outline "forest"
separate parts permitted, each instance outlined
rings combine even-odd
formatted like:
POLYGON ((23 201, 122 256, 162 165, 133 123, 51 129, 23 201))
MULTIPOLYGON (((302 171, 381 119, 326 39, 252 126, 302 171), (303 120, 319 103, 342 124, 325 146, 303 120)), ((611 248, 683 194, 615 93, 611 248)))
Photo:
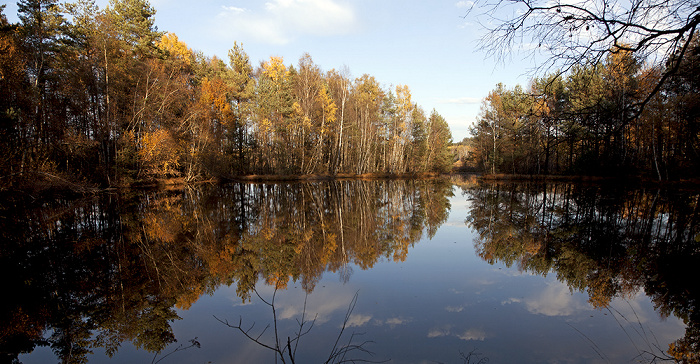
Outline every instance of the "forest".
POLYGON ((511 89, 499 83, 483 101, 478 119, 470 131, 471 162, 479 169, 488 173, 592 175, 601 176, 640 176, 655 180, 675 180, 700 177, 700 42, 696 33, 688 42, 688 47, 676 50, 664 64, 652 65, 642 57, 623 46, 609 50, 606 57, 596 62, 574 64, 567 72, 560 70, 533 79, 526 89, 518 85, 511 89))
POLYGON ((160 31, 155 24, 155 9, 145 0, 111 0, 106 9, 99 9, 92 0, 61 3, 55 0, 22 0, 18 2, 18 24, 10 24, 0 6, 0 156, 0 185, 20 188, 43 181, 71 186, 122 186, 140 182, 224 180, 250 175, 352 175, 374 174, 393 175, 449 172, 453 158, 448 149, 452 136, 445 119, 434 110, 428 114, 412 100, 408 85, 384 86, 368 74, 352 79, 348 69, 324 71, 305 53, 296 65, 286 65, 282 58, 273 56, 254 67, 241 45, 234 42, 226 61, 191 49, 174 34, 160 31))

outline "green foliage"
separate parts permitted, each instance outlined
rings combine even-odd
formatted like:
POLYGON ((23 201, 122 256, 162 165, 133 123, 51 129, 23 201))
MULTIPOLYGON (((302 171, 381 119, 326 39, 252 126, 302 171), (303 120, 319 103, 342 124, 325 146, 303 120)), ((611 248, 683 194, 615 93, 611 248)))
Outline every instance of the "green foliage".
POLYGON ((110 5, 107 9, 106 14, 116 31, 118 39, 123 42, 139 57, 147 57, 157 53, 156 43, 163 34, 157 30, 154 17, 156 13, 155 9, 151 7, 147 0, 110 0, 110 5))

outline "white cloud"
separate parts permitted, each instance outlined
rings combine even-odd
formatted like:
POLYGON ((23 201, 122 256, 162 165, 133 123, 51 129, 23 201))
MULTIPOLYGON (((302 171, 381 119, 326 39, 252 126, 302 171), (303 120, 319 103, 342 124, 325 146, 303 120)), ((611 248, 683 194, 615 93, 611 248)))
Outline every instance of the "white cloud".
POLYGON ((233 15, 242 13, 246 11, 246 9, 232 6, 224 6, 226 5, 222 6, 223 12, 228 14, 233 15))
POLYGON ((443 327, 441 328, 434 328, 429 331, 427 337, 429 338, 442 337, 450 335, 451 332, 449 327, 443 327))
POLYGON ((231 6, 223 6, 221 12, 217 15, 216 30, 220 35, 239 40, 248 39, 271 44, 286 44, 301 36, 330 36, 350 33, 357 28, 357 21, 354 8, 337 0, 273 0, 265 3, 261 9, 247 9, 231 6))
POLYGON ((462 334, 456 336, 459 338, 466 341, 482 341, 486 339, 487 336, 484 330, 473 328, 467 330, 462 334))
MULTIPOLYGON (((345 312, 351 299, 345 295, 334 294, 329 292, 325 292, 316 294, 308 298, 305 315, 305 320, 310 321, 315 319, 315 324, 319 325, 328 322, 339 312, 345 312)), ((278 297, 276 304, 279 319, 283 320, 292 319, 300 320, 304 312, 304 305, 299 303, 303 302, 303 298, 290 296, 282 298, 278 297)))
POLYGON ((549 285, 536 297, 528 298, 524 300, 527 309, 530 313, 537 314, 541 314, 547 316, 569 316, 579 311, 591 309, 588 304, 573 296, 568 287, 562 283, 559 282, 549 285))
POLYGON ((372 317, 369 315, 356 314, 352 314, 349 319, 347 325, 347 327, 359 327, 364 325, 371 320, 372 317))
POLYGON ((385 323, 391 327, 392 328, 394 328, 396 326, 403 325, 411 321, 410 319, 396 317, 394 318, 387 319, 385 323))

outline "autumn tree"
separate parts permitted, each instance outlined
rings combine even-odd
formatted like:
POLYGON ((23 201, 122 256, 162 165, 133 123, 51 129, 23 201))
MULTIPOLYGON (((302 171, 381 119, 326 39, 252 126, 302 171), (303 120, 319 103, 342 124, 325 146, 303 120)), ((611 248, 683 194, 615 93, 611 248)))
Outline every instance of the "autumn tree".
POLYGON ((348 75, 349 72, 346 68, 341 72, 334 70, 329 71, 326 76, 326 80, 329 92, 337 107, 337 122, 333 127, 332 132, 335 138, 336 143, 333 143, 332 151, 328 157, 331 158, 330 167, 330 172, 334 174, 342 170, 347 156, 346 129, 346 115, 349 111, 348 108, 350 92, 350 86, 351 82, 348 75))
POLYGON ((297 148, 300 155, 296 157, 299 162, 302 175, 312 172, 314 165, 320 157, 317 153, 320 153, 319 142, 322 142, 321 137, 321 117, 318 117, 318 112, 319 95, 322 85, 322 76, 320 68, 314 64, 309 54, 304 54, 300 59, 298 63, 298 68, 292 78, 295 99, 298 110, 298 121, 290 125, 290 132, 294 137, 297 148))
POLYGON ((336 124, 337 118, 336 114, 338 109, 335 102, 331 97, 327 84, 324 83, 317 97, 320 109, 320 127, 318 131, 318 142, 312 162, 320 161, 322 168, 319 172, 327 173, 330 171, 331 159, 331 151, 335 146, 333 140, 339 137, 333 133, 337 130, 336 124))
POLYGON ((379 115, 385 93, 381 88, 379 84, 374 77, 366 74, 361 77, 356 79, 352 91, 353 99, 354 103, 353 108, 355 120, 354 120, 351 133, 352 147, 351 155, 352 161, 352 171, 358 174, 367 173, 375 170, 378 153, 379 137, 378 133, 380 126, 380 119, 379 115))

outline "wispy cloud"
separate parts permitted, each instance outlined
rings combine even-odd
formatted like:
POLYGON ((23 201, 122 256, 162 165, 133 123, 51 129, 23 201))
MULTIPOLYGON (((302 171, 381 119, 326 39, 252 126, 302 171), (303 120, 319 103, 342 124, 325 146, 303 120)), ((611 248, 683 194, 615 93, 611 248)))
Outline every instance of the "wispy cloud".
POLYGON ((456 336, 459 338, 466 341, 482 341, 486 339, 487 335, 485 331, 481 329, 472 328, 467 330, 462 334, 456 336))
POLYGON ((447 327, 441 327, 430 329, 427 335, 428 338, 442 337, 447 336, 451 334, 451 330, 449 326, 447 327))
POLYGON ((393 318, 387 319, 385 323, 391 327, 393 327, 392 328, 396 326, 403 325, 411 321, 411 319, 397 317, 393 318))
MULTIPOLYGON (((337 312, 342 312, 346 310, 351 299, 345 295, 328 293, 320 293, 315 296, 313 300, 309 300, 306 309, 306 317, 315 318, 315 324, 319 325, 330 321, 337 312)), ((299 304, 298 297, 289 296, 284 299, 279 298, 276 306, 279 320, 295 319, 299 320, 304 313, 304 306, 299 304)))
POLYGON ((274 0, 264 3, 263 7, 255 9, 243 8, 232 6, 222 6, 221 10, 216 19, 216 29, 220 35, 236 39, 247 39, 272 44, 286 44, 302 36, 330 36, 350 33, 357 28, 357 19, 355 11, 352 7, 337 0, 274 0))
POLYGON ((549 285, 537 296, 525 299, 524 302, 528 311, 534 314, 541 314, 547 316, 569 316, 584 310, 590 310, 590 306, 573 295, 569 289, 565 284, 557 282, 549 285))
POLYGON ((226 5, 222 6, 223 12, 232 15, 243 13, 247 10, 246 9, 232 6, 224 6, 226 5))
POLYGON ((509 299, 502 301, 501 304, 503 305, 517 303, 521 303, 522 301, 522 299, 518 298, 509 298, 509 299))
POLYGON ((479 328, 470 328, 466 330, 460 334, 454 334, 451 325, 444 325, 446 326, 436 327, 430 329, 427 335, 428 338, 432 338, 449 336, 453 336, 466 341, 481 341, 485 340, 488 336, 485 331, 479 328))
POLYGON ((445 310, 449 312, 461 312, 464 310, 465 306, 447 306, 449 307, 445 307, 445 310))
POLYGON ((372 316, 368 315, 356 314, 352 314, 349 319, 347 325, 349 327, 358 327, 363 326, 367 323, 372 319, 372 316))

